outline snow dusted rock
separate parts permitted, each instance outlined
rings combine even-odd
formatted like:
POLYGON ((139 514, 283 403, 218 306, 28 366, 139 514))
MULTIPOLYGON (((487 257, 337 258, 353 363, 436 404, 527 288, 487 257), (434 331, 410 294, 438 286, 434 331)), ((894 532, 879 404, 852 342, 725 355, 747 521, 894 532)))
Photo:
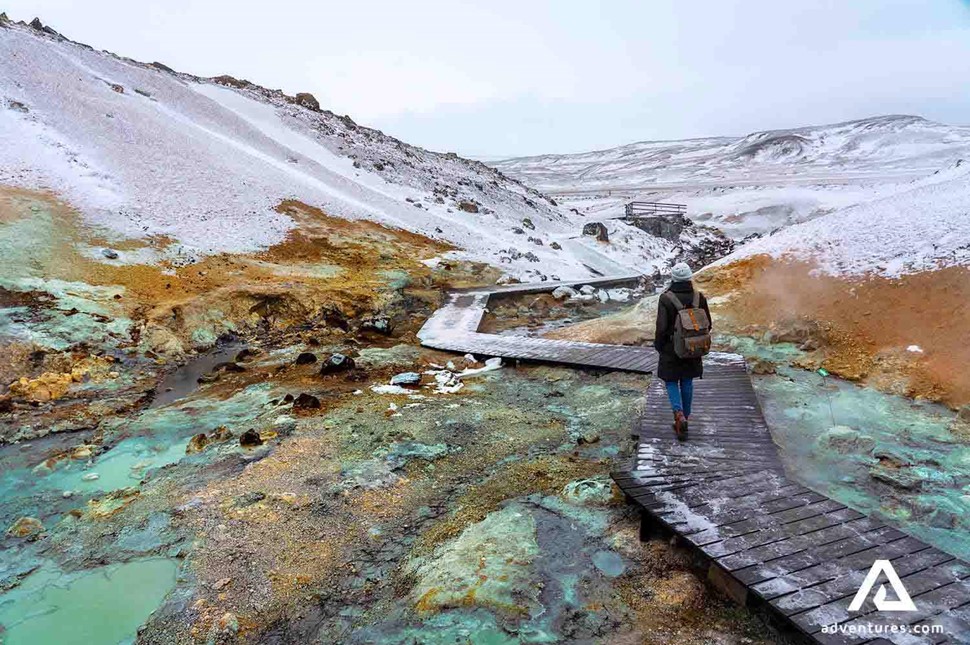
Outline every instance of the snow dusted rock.
POLYGON ((421 379, 421 375, 416 372, 405 372, 393 376, 390 381, 390 385, 397 386, 416 386, 420 385, 421 379))
POLYGON ((611 301, 622 302, 627 302, 630 300, 632 292, 628 289, 622 288, 612 289, 607 290, 608 297, 611 301))
POLYGON ((320 112, 320 105, 316 98, 311 93, 297 93, 295 96, 295 103, 301 106, 317 112, 320 112))
POLYGON ((583 295, 591 295, 596 292, 596 288, 590 285, 584 285, 580 287, 579 292, 583 295))
POLYGON ((597 222, 591 222, 584 225, 582 232, 584 236, 590 236, 594 237, 601 242, 609 242, 609 236, 607 228, 603 223, 597 222))
POLYGON ((604 304, 610 301, 609 293, 605 290, 598 290, 595 295, 600 301, 600 302, 604 304))
POLYGON ((551 295, 558 300, 566 300, 575 298, 580 294, 574 289, 567 286, 561 286, 554 289, 551 295))

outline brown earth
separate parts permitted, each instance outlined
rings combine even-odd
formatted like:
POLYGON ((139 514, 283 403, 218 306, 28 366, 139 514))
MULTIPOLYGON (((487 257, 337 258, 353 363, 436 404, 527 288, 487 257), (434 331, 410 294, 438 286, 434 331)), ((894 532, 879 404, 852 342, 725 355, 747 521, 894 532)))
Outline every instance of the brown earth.
POLYGON ((970 315, 970 268, 954 267, 891 278, 878 276, 838 277, 821 274, 812 264, 757 256, 701 273, 696 279, 713 300, 715 318, 723 321, 732 331, 774 341, 789 341, 802 344, 806 349, 819 348, 819 365, 847 379, 862 381, 887 392, 939 401, 956 408, 970 402, 970 372, 965 368, 970 362, 970 315), (922 349, 922 353, 906 351, 914 345, 922 349))

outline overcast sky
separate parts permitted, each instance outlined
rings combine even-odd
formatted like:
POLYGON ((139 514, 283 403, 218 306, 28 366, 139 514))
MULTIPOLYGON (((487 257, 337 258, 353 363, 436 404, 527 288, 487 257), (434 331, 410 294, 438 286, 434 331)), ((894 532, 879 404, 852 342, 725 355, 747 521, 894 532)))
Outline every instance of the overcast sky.
POLYGON ((178 70, 209 76, 226 73, 290 93, 309 90, 327 108, 415 144, 437 150, 492 157, 599 149, 641 140, 744 134, 755 130, 848 120, 877 114, 909 113, 952 124, 970 124, 970 2, 966 0, 609 0, 396 0, 341 2, 217 0, 0 0, 0 7, 14 19, 30 20, 34 15, 72 39, 139 60, 160 61, 178 70))

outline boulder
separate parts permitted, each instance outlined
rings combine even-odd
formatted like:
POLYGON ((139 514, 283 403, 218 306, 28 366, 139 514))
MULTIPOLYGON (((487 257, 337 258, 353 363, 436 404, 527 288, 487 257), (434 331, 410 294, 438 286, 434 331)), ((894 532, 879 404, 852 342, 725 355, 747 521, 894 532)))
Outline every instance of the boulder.
POLYGON ((557 242, 553 242, 550 244, 550 248, 554 250, 560 250, 562 249, 561 245, 557 242))
POLYGON ((320 112, 320 106, 318 101, 311 93, 297 93, 295 99, 295 103, 310 110, 320 112))
POLYGON ((41 533, 45 530, 41 521, 33 517, 25 516, 20 518, 12 525, 7 529, 7 534, 19 538, 27 538, 41 533))
POLYGON ((608 231, 604 224, 600 222, 591 222, 584 225, 582 232, 583 235, 595 237, 598 241, 605 242, 609 242, 608 231))
POLYGON ((293 410, 303 410, 320 409, 321 405, 320 400, 315 396, 306 393, 302 393, 296 397, 293 403, 293 410))
POLYGON ((240 435, 239 442, 240 446, 245 447, 256 447, 262 445, 263 443, 259 433, 252 429, 248 429, 240 435))
POLYGON ((185 450, 186 454, 195 454, 203 451, 209 443, 209 437, 204 433, 200 433, 193 436, 190 440, 185 450))
POLYGON ((473 202, 469 201, 461 201, 458 206, 459 210, 469 213, 479 213, 479 206, 473 202))
POLYGON ((306 365, 316 363, 317 359, 316 355, 310 352, 301 352, 297 357, 295 361, 295 365, 306 365))
POLYGON ((596 292, 596 288, 590 285, 584 285, 580 287, 579 292, 583 295, 591 295, 596 292))
POLYGON ((523 227, 530 230, 535 230, 535 226, 531 219, 529 218, 523 218, 522 223, 523 227))
POLYGON ((108 259, 114 260, 119 258, 119 253, 109 248, 105 248, 101 252, 103 256, 108 259))
POLYGON ((335 353, 325 360, 320 370, 320 374, 327 375, 346 371, 352 369, 355 365, 354 359, 339 353, 335 353))

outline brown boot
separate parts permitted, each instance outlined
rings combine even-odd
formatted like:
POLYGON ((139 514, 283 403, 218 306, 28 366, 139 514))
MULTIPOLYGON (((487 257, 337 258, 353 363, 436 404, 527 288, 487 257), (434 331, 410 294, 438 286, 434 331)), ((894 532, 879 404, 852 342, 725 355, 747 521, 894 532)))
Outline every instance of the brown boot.
POLYGON ((674 421, 673 428, 676 436, 679 441, 684 441, 686 438, 686 433, 684 428, 685 418, 681 411, 674 411, 674 421))

